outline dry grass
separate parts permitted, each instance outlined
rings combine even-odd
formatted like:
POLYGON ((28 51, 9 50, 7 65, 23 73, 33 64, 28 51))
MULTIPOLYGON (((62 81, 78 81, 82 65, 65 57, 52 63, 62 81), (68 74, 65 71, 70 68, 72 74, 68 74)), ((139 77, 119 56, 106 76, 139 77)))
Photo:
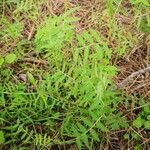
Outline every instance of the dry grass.
MULTIPOLYGON (((82 31, 91 27, 98 29, 100 33, 103 37, 108 38, 108 43, 111 48, 115 48, 117 43, 116 43, 115 39, 111 39, 108 34, 109 34, 107 23, 108 25, 108 18, 104 18, 107 16, 102 16, 101 12, 104 10, 103 0, 77 0, 73 1, 59 0, 49 0, 46 6, 44 5, 41 6, 41 12, 39 18, 36 22, 32 22, 32 21, 25 17, 24 20, 24 27, 23 36, 30 40, 34 37, 36 25, 37 26, 40 24, 44 17, 50 14, 53 15, 58 15, 64 12, 64 10, 71 7, 80 6, 80 8, 74 15, 81 18, 76 24, 76 33, 82 33, 82 31), (100 26, 95 22, 95 18, 93 19, 92 15, 96 13, 98 17, 102 17, 103 24, 100 26)), ((116 84, 120 83, 130 75, 135 72, 139 70, 150 66, 150 36, 146 36, 140 33, 136 33, 136 31, 134 31, 140 38, 138 44, 130 50, 126 57, 115 59, 115 64, 118 68, 119 72, 117 76, 114 80, 116 84)), ((150 72, 146 72, 139 75, 134 78, 124 85, 123 90, 127 93, 129 97, 135 94, 138 95, 143 95, 146 100, 150 97, 150 72)), ((123 140, 124 129, 119 131, 116 131, 111 133, 107 133, 104 138, 104 146, 98 145, 99 148, 109 150, 129 149, 133 149, 134 145, 134 140, 127 141, 123 140)), ((123 5, 125 9, 130 11, 131 16, 124 16, 118 13, 115 14, 115 18, 122 27, 126 30, 133 30, 132 25, 132 14, 131 7, 127 2, 123 5)), ((0 43, 0 49, 1 47, 0 55, 4 55, 12 50, 15 46, 19 39, 14 40, 16 41, 7 41, 11 45, 4 43, 0 43)), ((149 140, 148 135, 145 131, 137 130, 136 132, 139 134, 143 142, 143 147, 148 150, 148 146, 149 140)), ((40 60, 34 60, 29 58, 25 58, 25 59, 21 61, 25 61, 29 63, 47 65, 47 62, 40 60)), ((4 13, 11 22, 14 22, 10 16, 11 12, 10 8, 5 8, 4 13)), ((60 147, 55 149, 64 149, 75 150, 74 146, 71 145, 70 147, 60 147)), ((130 120, 134 119, 135 112, 132 110, 130 114, 130 120)), ((121 106, 122 111, 128 116, 128 110, 124 110, 124 106, 121 106)), ((135 129, 129 128, 128 132, 130 132, 135 129)), ((113 59, 116 55, 114 53, 113 59)))
MULTIPOLYGON (((118 75, 115 81, 118 83, 122 82, 122 80, 126 79, 129 75, 141 69, 149 67, 150 63, 149 56, 149 43, 146 41, 144 41, 144 43, 137 46, 136 47, 128 56, 127 58, 123 58, 119 60, 118 59, 117 65, 120 73, 118 75)), ((150 97, 150 71, 147 71, 144 73, 134 77, 135 78, 129 81, 129 82, 125 84, 123 88, 127 91, 128 94, 142 94, 146 98, 150 97)))

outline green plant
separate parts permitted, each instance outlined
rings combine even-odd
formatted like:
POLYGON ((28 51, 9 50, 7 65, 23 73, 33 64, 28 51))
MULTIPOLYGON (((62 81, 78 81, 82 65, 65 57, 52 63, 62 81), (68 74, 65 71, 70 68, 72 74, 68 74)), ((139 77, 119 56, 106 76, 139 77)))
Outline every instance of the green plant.
POLYGON ((5 141, 4 134, 1 130, 0 132, 0 145, 4 143, 5 141))
POLYGON ((74 26, 73 27, 72 23, 78 20, 78 18, 72 17, 70 17, 70 14, 74 12, 74 11, 79 8, 74 8, 64 14, 60 16, 52 16, 54 17, 49 16, 49 17, 45 19, 45 21, 42 25, 38 27, 34 42, 36 47, 36 50, 41 53, 48 52, 48 57, 50 54, 52 58, 53 56, 53 60, 58 61, 62 61, 62 54, 61 50, 72 40, 73 36, 73 32, 74 26))
POLYGON ((134 10, 136 14, 135 19, 136 20, 138 29, 139 29, 144 32, 146 33, 150 33, 150 15, 149 11, 150 3, 148 0, 130 0, 130 1, 133 6, 134 10))
POLYGON ((0 21, 2 25, 2 29, 0 33, 0 37, 1 35, 3 40, 13 39, 13 40, 17 39, 21 37, 21 33, 23 29, 23 25, 21 21, 20 23, 19 20, 17 20, 13 23, 11 22, 7 19, 3 17, 1 19, 0 17, 0 21))
POLYGON ((14 63, 17 59, 16 55, 12 53, 13 54, 9 54, 4 57, 6 58, 1 57, 0 60, 0 68, 1 68, 3 64, 10 64, 14 63))
MULTIPOLYGON (((105 36, 95 29, 89 28, 79 34, 75 32, 76 28, 75 22, 80 20, 75 17, 75 11, 80 8, 74 8, 67 11, 67 0, 65 3, 65 12, 60 15, 48 15, 54 13, 48 1, 20 0, 4 0, 2 4, 0 1, 0 8, 2 13, 0 21, 0 33, 1 39, 0 44, 2 51, 0 58, 0 149, 20 150, 43 149, 55 149, 55 147, 66 148, 71 145, 77 149, 96 149, 98 144, 104 144, 110 142, 114 139, 111 138, 112 132, 122 132, 121 129, 125 130, 124 138, 127 140, 133 140, 135 145, 135 149, 140 149, 141 139, 138 133, 139 128, 148 132, 150 119, 149 108, 149 103, 144 104, 140 104, 140 108, 136 108, 137 100, 133 99, 131 105, 130 100, 131 96, 125 97, 123 92, 118 90, 113 83, 113 78, 118 74, 118 69, 112 63, 112 58, 118 59, 118 57, 125 56, 129 49, 133 48, 137 40, 137 38, 129 27, 128 30, 115 19, 117 13, 129 16, 128 11, 124 12, 122 5, 124 1, 120 0, 116 0, 106 1, 104 10, 100 13, 95 12, 93 14, 98 30, 106 30, 105 36), (119 111, 123 108, 128 109, 129 104, 135 109, 141 110, 136 114, 135 119, 131 121, 132 131, 128 133, 126 129, 130 129, 127 118, 123 113, 129 110, 119 111), (8 9, 10 14, 5 13, 8 9), (30 34, 33 38, 28 38, 30 34), (97 14, 101 16, 95 16, 97 14)), ((140 11, 147 12, 149 7, 146 1, 130 1, 133 8, 133 18, 138 21, 138 14, 143 17, 140 11)), ((131 19, 131 29, 135 28, 135 24, 131 19)), ((149 25, 149 20, 144 17, 146 25, 149 25)), ((144 28, 145 24, 140 23, 144 28)))
POLYGON ((143 125, 145 129, 150 130, 150 105, 147 105, 147 107, 146 105, 142 111, 141 110, 137 117, 133 122, 133 126, 137 128, 141 128, 143 125))
MULTIPOLYGON (((111 57, 112 50, 102 41, 99 35, 95 30, 91 29, 87 31, 84 31, 82 35, 74 34, 72 25, 70 23, 76 19, 72 18, 64 19, 73 11, 71 11, 59 17, 51 17, 44 23, 42 28, 37 29, 34 42, 37 50, 39 54, 46 53, 46 59, 51 60, 50 72, 46 73, 47 74, 42 73, 42 80, 38 81, 32 73, 27 72, 28 86, 21 83, 14 85, 10 82, 7 84, 1 85, 1 96, 3 99, 1 102, 1 108, 3 111, 7 103, 7 112, 4 111, 1 115, 2 120, 0 125, 4 126, 3 130, 9 132, 6 136, 7 142, 6 144, 20 142, 24 144, 30 144, 35 141, 37 147, 48 147, 56 143, 76 143, 80 150, 84 145, 89 148, 92 142, 100 141, 100 133, 121 128, 127 127, 127 124, 121 113, 117 113, 116 109, 118 98, 117 93, 110 90, 108 85, 112 85, 112 78, 117 72, 116 68, 108 64, 111 57), (65 45, 67 45, 73 38, 76 39, 77 47, 70 47, 71 58, 65 58, 62 52, 65 45), (42 128, 47 127, 46 134, 35 132, 32 126, 36 126, 41 123, 42 128), (55 140, 53 136, 57 129, 58 136, 55 140), (60 122, 57 128, 54 127, 57 122, 60 122), (72 138, 68 141, 64 141, 65 138, 72 138), (53 135, 49 140, 49 135, 53 135), (7 119, 8 113, 10 117, 7 119), (8 121, 10 120, 14 120, 14 122, 8 121), (50 139, 51 143, 48 142, 50 139)), ((9 54, 6 59, 12 63, 15 59, 14 54, 9 54)))

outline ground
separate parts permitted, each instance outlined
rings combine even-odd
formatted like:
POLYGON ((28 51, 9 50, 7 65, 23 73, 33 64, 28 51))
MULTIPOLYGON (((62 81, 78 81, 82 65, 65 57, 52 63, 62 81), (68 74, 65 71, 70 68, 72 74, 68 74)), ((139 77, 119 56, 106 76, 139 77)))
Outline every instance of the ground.
POLYGON ((93 150, 97 149, 114 150, 120 149, 139 150, 148 150, 150 146, 150 63, 150 2, 147 0, 79 0, 36 0, 16 0, 12 1, 8 0, 3 0, 0 4, 0 105, 0 149, 20 150, 35 149, 58 149, 63 150, 88 149, 93 150))

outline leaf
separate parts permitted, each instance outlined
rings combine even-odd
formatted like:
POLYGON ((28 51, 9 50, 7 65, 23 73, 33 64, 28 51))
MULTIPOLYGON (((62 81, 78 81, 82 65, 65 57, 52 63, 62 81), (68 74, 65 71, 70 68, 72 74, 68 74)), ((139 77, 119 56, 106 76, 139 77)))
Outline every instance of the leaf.
POLYGON ((90 127, 94 125, 93 124, 90 120, 86 118, 81 116, 81 119, 85 124, 86 125, 90 127))
POLYGON ((5 139, 3 131, 0 131, 0 144, 3 144, 5 141, 5 139))
POLYGON ((143 149, 142 145, 138 144, 140 145, 136 145, 134 148, 134 150, 143 150, 143 149))
POLYGON ((33 136, 33 132, 32 129, 30 133, 28 133, 28 135, 24 141, 23 139, 23 143, 26 144, 27 144, 32 137, 33 136))
POLYGON ((84 60, 83 61, 84 65, 87 65, 88 63, 89 52, 89 48, 85 48, 84 51, 84 60))
POLYGON ((149 106, 145 106, 144 109, 144 114, 147 114, 145 115, 150 114, 150 107, 149 106))
POLYGON ((87 130, 83 125, 78 122, 77 121, 77 125, 80 130, 81 133, 85 133, 87 130))
POLYGON ((134 132, 131 133, 133 139, 138 140, 140 140, 140 135, 139 137, 138 133, 134 132))
POLYGON ((92 136, 94 140, 99 141, 100 140, 98 135, 95 130, 91 129, 90 131, 91 135, 92 136))
POLYGON ((4 62, 4 58, 0 57, 0 68, 2 66, 4 62))
POLYGON ((86 31, 84 31, 83 34, 83 38, 91 44, 95 44, 94 43, 92 36, 86 31))
POLYGON ((88 137, 85 133, 84 135, 82 135, 81 139, 86 146, 89 147, 89 144, 88 137))
POLYGON ((100 103, 98 99, 94 99, 94 100, 90 107, 90 111, 94 110, 99 108, 99 103, 100 103))
POLYGON ((30 82, 34 85, 36 85, 36 83, 35 79, 31 73, 27 72, 27 76, 30 82))
POLYGON ((102 131, 103 132, 108 132, 109 131, 107 127, 102 123, 99 121, 98 123, 97 121, 96 127, 102 131))
POLYGON ((81 35, 77 35, 77 38, 79 46, 85 46, 85 41, 81 35))
POLYGON ((130 136, 129 135, 128 133, 125 133, 123 137, 124 137, 125 140, 128 140, 130 136))
POLYGON ((75 49, 75 51, 73 55, 73 59, 75 64, 77 64, 79 55, 79 49, 75 49))
POLYGON ((90 30, 89 30, 91 34, 99 44, 101 41, 99 34, 97 31, 90 28, 90 30))
POLYGON ((150 28, 149 23, 150 25, 150 21, 147 17, 147 19, 142 19, 141 17, 141 19, 138 26, 140 30, 144 32, 145 33, 150 33, 150 28))
POLYGON ((80 139, 81 138, 77 138, 76 140, 76 144, 79 150, 82 148, 82 143, 80 139))
POLYGON ((142 126, 144 123, 144 121, 141 117, 140 115, 138 118, 133 121, 133 126, 135 126, 137 128, 143 127, 142 126))
POLYGON ((144 126, 146 129, 150 130, 150 121, 145 121, 144 126))
POLYGON ((149 0, 131 0, 131 3, 136 5, 141 3, 145 5, 146 6, 150 6, 149 2, 147 1, 149 0))
POLYGON ((16 55, 12 53, 13 54, 8 54, 5 58, 6 63, 10 64, 14 63, 17 57, 16 55))
POLYGON ((76 137, 80 136, 82 134, 80 134, 75 126, 72 126, 71 128, 73 132, 73 136, 76 137))

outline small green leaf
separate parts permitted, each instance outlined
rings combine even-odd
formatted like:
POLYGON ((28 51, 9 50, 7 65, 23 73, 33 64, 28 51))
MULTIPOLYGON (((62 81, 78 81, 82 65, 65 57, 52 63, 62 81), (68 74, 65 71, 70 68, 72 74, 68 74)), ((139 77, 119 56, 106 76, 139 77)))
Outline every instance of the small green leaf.
POLYGON ((92 136, 94 140, 99 141, 99 137, 95 130, 91 129, 90 134, 91 132, 91 136, 92 136))
POLYGON ((3 144, 5 141, 4 135, 3 131, 0 131, 0 144, 3 144))
POLYGON ((85 123, 84 124, 90 127, 94 125, 93 124, 88 118, 85 118, 81 116, 81 120, 85 123))
POLYGON ((79 46, 85 46, 85 41, 81 35, 77 35, 77 38, 79 46))
POLYGON ((145 121, 144 126, 145 128, 150 130, 150 121, 145 121))
POLYGON ((142 145, 136 145, 134 148, 134 150, 143 150, 143 149, 142 145))
POLYGON ((6 63, 10 64, 14 63, 17 57, 16 55, 12 53, 13 54, 8 54, 5 58, 6 63))
POLYGON ((27 75, 30 82, 34 85, 36 84, 36 83, 35 79, 31 73, 27 72, 27 75))
POLYGON ((147 119, 150 120, 150 115, 149 116, 148 114, 147 119))
POLYGON ((84 133, 84 132, 88 131, 87 130, 83 125, 78 122, 77 121, 77 125, 80 130, 80 132, 84 133))
POLYGON ((103 132, 108 132, 108 128, 102 123, 101 122, 97 122, 96 127, 99 129, 103 132))
POLYGON ((146 33, 150 33, 149 19, 148 18, 146 19, 141 19, 141 22, 139 24, 139 28, 142 32, 146 33))
POLYGON ((78 130, 76 126, 72 126, 72 128, 71 128, 73 132, 73 136, 76 137, 80 136, 80 132, 79 134, 78 130))
POLYGON ((140 140, 140 136, 135 132, 132 132, 131 134, 133 139, 138 140, 140 140))
POLYGON ((128 140, 129 138, 129 134, 127 133, 125 133, 123 137, 124 137, 125 140, 128 140))
POLYGON ((100 43, 101 41, 99 33, 95 30, 94 31, 91 27, 90 30, 89 30, 91 34, 96 40, 96 41, 100 43))
POLYGON ((87 42, 88 40, 89 44, 94 44, 94 42, 92 36, 86 31, 84 31, 83 33, 83 37, 87 42))
POLYGON ((142 126, 144 123, 144 121, 141 117, 140 115, 138 118, 133 121, 133 126, 135 126, 137 128, 143 127, 142 126))
POLYGON ((146 114, 150 114, 150 107, 149 106, 145 106, 147 107, 144 107, 144 113, 146 114))
POLYGON ((80 139, 81 138, 77 138, 76 140, 76 144, 79 150, 82 148, 82 143, 80 139))
POLYGON ((0 57, 0 68, 2 66, 4 62, 4 58, 0 57))
POLYGON ((149 0, 130 0, 132 4, 138 5, 137 4, 139 5, 141 3, 146 6, 150 6, 149 2, 147 1, 149 0))
POLYGON ((86 146, 89 147, 89 143, 88 136, 86 134, 82 136, 81 139, 86 146))

